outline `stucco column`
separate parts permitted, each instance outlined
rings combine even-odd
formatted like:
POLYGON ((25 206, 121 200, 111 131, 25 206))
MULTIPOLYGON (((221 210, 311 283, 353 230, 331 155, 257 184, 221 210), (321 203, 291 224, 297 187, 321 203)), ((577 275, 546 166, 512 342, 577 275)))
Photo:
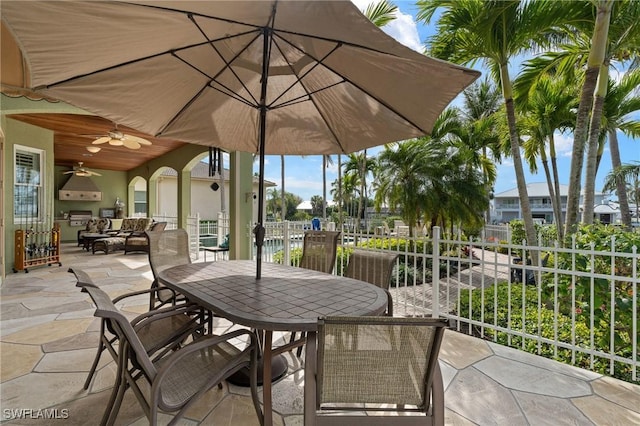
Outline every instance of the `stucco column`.
POLYGON ((147 213, 148 217, 152 217, 154 214, 159 213, 158 208, 157 177, 150 177, 146 180, 147 198, 147 213))
POLYGON ((177 195, 178 201, 177 205, 178 223, 179 228, 187 229, 187 218, 190 213, 191 199, 191 171, 182 169, 178 173, 178 180, 177 195))
POLYGON ((253 157, 251 153, 232 152, 230 155, 230 185, 229 204, 230 232, 230 259, 251 259, 251 247, 249 242, 253 240, 248 237, 248 226, 252 224, 253 212, 253 157))

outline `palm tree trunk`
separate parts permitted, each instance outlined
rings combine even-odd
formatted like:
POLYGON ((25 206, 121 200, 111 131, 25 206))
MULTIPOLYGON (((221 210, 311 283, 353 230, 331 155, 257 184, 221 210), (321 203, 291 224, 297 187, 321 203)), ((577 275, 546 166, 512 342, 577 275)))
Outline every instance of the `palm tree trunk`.
POLYGON ((285 179, 285 159, 284 155, 281 155, 281 221, 285 221, 286 217, 286 212, 285 179))
POLYGON ((574 132, 574 140, 571 164, 565 230, 566 235, 573 233, 577 224, 581 189, 581 179, 589 112, 592 98, 597 82, 599 72, 605 56, 612 0, 599 0, 598 9, 589 57, 587 63, 587 68, 576 119, 576 126, 574 132))
POLYGON ((548 159, 545 152, 543 147, 541 154, 541 160, 547 181, 548 189, 552 205, 554 216, 554 220, 557 225, 558 221, 556 215, 559 210, 559 206, 557 204, 557 200, 555 192, 554 183, 552 178, 548 159))
MULTIPOLYGON (((621 211, 621 220, 623 225, 627 230, 631 230, 631 217, 625 182, 619 175, 616 181, 616 191, 618 199, 620 211, 621 211)), ((618 142, 615 128, 609 131, 609 143, 612 165, 612 169, 616 170, 621 166, 621 162, 618 142)))
POLYGON ((327 188, 326 183, 326 177, 327 159, 326 155, 322 155, 323 181, 323 203, 322 207, 323 211, 323 220, 326 224, 327 197, 327 193, 326 192, 327 188))
POLYGON ((552 132, 549 138, 549 142, 550 158, 552 166, 555 197, 554 216, 558 239, 558 241, 564 241, 564 233, 562 211, 562 200, 560 190, 560 185, 556 154, 554 137, 552 132))
POLYGON ((344 198, 342 191, 342 165, 341 156, 339 153, 338 158, 338 195, 339 193, 338 202, 338 208, 339 222, 338 229, 341 229, 343 222, 343 213, 342 206, 344 198))
POLYGON ((585 174, 585 179, 582 222, 586 224, 592 224, 594 217, 595 187, 595 181, 597 169, 599 145, 600 125, 602 117, 604 101, 607 93, 608 81, 608 64, 603 63, 600 68, 596 90, 594 94, 593 106, 591 114, 589 139, 587 146, 587 164, 585 174))
MULTIPOLYGON (((511 154, 513 160, 521 208, 525 229, 528 244, 536 244, 536 234, 531 211, 520 151, 519 137, 517 133, 515 111, 511 82, 506 62, 500 66, 502 90, 505 101, 511 149, 511 154)), ((537 253, 532 252, 532 264, 537 264, 537 253)))

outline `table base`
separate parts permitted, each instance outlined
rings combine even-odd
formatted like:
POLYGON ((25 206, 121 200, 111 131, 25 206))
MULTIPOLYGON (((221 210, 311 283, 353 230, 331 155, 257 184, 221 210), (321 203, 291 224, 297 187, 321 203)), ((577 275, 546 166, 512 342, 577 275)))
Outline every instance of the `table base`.
MULTIPOLYGON (((288 370, 288 365, 286 359, 283 355, 277 355, 272 358, 271 369, 271 382, 275 382, 284 376, 288 370)), ((228 378, 227 381, 235 385, 243 387, 250 387, 249 378, 249 368, 243 368, 228 378)), ((258 386, 263 386, 263 368, 261 362, 258 367, 258 386)))

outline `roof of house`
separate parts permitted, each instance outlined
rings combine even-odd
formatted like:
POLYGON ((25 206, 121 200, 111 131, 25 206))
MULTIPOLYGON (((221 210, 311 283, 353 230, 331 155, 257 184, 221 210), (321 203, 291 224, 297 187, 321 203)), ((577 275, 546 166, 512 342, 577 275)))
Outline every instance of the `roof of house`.
MULTIPOLYGON (((209 167, 208 163, 200 161, 194 167, 191 172, 191 178, 202 179, 219 180, 219 176, 213 177, 209 176, 209 167)), ((161 175, 167 177, 177 177, 177 171, 171 168, 167 167, 162 171, 161 175)), ((271 187, 276 186, 276 183, 266 180, 265 181, 265 187, 271 187)), ((225 181, 229 180, 229 169, 223 169, 225 181)), ((253 179, 254 183, 258 183, 259 180, 257 176, 254 176, 253 179)))
MULTIPOLYGON (((546 182, 537 182, 533 183, 527 184, 527 192, 529 197, 549 196, 548 186, 546 182)), ((494 195, 494 198, 503 198, 518 197, 519 195, 517 187, 512 189, 511 189, 494 195)), ((560 184, 560 196, 567 196, 569 185, 560 184)))

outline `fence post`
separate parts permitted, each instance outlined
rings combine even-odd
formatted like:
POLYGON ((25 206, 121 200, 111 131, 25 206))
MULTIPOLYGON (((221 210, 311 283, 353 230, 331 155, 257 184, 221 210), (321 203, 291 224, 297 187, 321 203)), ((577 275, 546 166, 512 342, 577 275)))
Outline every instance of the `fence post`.
POLYGON ((438 319, 439 315, 440 304, 439 300, 439 264, 440 250, 439 246, 440 238, 440 227, 434 226, 432 229, 432 317, 438 319))
POLYGON ((196 254, 196 260, 200 259, 199 258, 200 250, 200 216, 199 212, 197 212, 195 218, 195 230, 196 254))
POLYGON ((291 247, 290 240, 290 222, 286 220, 282 222, 282 240, 284 257, 283 258, 283 265, 290 265, 290 245, 291 247))

